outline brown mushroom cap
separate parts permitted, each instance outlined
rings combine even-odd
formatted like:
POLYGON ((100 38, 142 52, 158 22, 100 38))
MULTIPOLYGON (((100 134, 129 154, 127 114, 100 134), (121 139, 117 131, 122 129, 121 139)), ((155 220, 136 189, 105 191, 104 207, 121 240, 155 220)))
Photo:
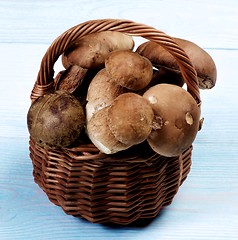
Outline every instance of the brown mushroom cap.
POLYGON ((152 125, 154 114, 152 109, 149 103, 146 99, 139 95, 134 93, 124 93, 117 97, 114 101, 110 107, 108 111, 108 119, 110 130, 116 138, 119 141, 130 146, 141 143, 146 140, 152 129, 152 125))
POLYGON ((51 148, 66 147, 72 144, 76 141, 80 134, 84 126, 85 120, 84 111, 80 102, 76 98, 69 94, 63 91, 57 91, 54 93, 44 95, 33 102, 28 112, 27 117, 27 122, 29 131, 32 138, 40 145, 44 147, 51 148))
POLYGON ((134 41, 132 37, 126 34, 114 31, 105 31, 99 32, 89 34, 79 39, 71 44, 62 55, 62 60, 63 66, 67 69, 71 65, 76 65, 80 66, 84 68, 98 68, 103 66, 107 54, 115 50, 120 49, 133 49, 134 45, 134 41))
POLYGON ((109 54, 105 61, 105 67, 115 84, 120 85, 128 89, 134 90, 138 90, 143 88, 147 86, 151 80, 153 75, 153 67, 151 63, 148 59, 143 57, 137 53, 129 50, 119 50, 113 52, 109 54))
POLYGON ((111 106, 106 107, 97 111, 87 123, 87 132, 89 137, 98 149, 107 154, 111 154, 127 149, 132 146, 140 143, 146 140, 152 129, 152 125, 154 114, 152 109, 149 103, 146 99, 139 95, 132 93, 124 93, 117 97, 111 106))
MULTIPOLYGON (((178 38, 174 38, 174 40, 186 53, 192 62, 197 73, 199 84, 200 89, 210 89, 215 86, 217 74, 216 66, 211 56, 203 49, 194 43, 183 39, 178 38)), ((149 41, 140 45, 136 50, 136 52, 149 59, 155 67, 162 67, 167 68, 171 70, 180 71, 179 67, 174 57, 170 53, 157 43, 149 41)))
POLYGON ((114 99, 126 90, 120 86, 115 84, 111 79, 111 78, 105 69, 106 68, 101 69, 92 80, 89 86, 87 94, 87 99, 86 110, 87 120, 89 120, 95 112, 105 107, 110 105, 114 100, 114 99))
POLYGON ((191 145, 195 138, 199 128, 200 109, 194 99, 187 91, 180 87, 175 85, 167 84, 159 84, 148 89, 143 96, 149 101, 151 105, 155 115, 155 117, 153 129, 147 140, 152 149, 159 154, 169 157, 181 155, 180 154, 184 151, 191 145))

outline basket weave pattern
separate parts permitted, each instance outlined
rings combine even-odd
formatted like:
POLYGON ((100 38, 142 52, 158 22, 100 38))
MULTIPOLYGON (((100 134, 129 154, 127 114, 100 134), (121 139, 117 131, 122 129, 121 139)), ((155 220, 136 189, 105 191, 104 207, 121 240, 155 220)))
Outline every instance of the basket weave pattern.
MULTIPOLYGON (((62 207, 65 212, 74 216, 81 217, 96 223, 110 222, 122 224, 128 224, 140 218, 154 218, 163 207, 171 203, 180 186, 186 178, 190 170, 191 162, 192 146, 178 157, 169 158, 161 156, 152 151, 148 145, 144 143, 113 155, 107 155, 102 153, 90 142, 81 143, 78 147, 58 150, 48 150, 41 147, 30 138, 30 155, 33 165, 33 173, 35 181, 44 191, 53 203, 62 207)), ((123 32, 135 36, 139 36, 159 43, 175 57, 187 85, 187 89, 200 105, 200 98, 196 74, 192 64, 183 50, 166 34, 148 26, 124 20, 105 19, 90 21, 80 24, 66 31, 52 43, 42 60, 39 73, 31 95, 32 101, 53 89, 54 65, 57 60, 71 42, 89 33, 108 30, 123 32)))

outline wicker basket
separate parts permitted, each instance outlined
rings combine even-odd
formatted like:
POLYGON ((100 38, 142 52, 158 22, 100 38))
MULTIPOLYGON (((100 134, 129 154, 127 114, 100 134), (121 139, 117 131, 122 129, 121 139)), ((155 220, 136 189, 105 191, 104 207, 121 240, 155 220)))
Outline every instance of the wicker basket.
MULTIPOLYGON (((188 175, 191 163, 192 146, 178 157, 168 158, 156 154, 145 142, 129 149, 113 155, 102 154, 87 138, 82 138, 82 142, 76 148, 67 148, 59 150, 48 150, 38 146, 30 137, 30 154, 33 164, 33 173, 35 181, 44 191, 53 203, 60 206, 68 214, 86 219, 91 222, 100 223, 107 223, 128 224, 138 219, 149 218, 154 218, 163 207, 171 203, 180 186, 188 175)), ((31 94, 31 100, 35 99, 50 91, 54 88, 54 64, 70 43, 81 37, 90 33, 109 30, 122 32, 157 42, 175 57, 187 85, 187 89, 200 105, 200 98, 196 74, 192 64, 183 50, 168 35, 151 27, 126 20, 103 19, 86 22, 73 27, 62 34, 49 47, 42 60, 38 76, 31 94)))

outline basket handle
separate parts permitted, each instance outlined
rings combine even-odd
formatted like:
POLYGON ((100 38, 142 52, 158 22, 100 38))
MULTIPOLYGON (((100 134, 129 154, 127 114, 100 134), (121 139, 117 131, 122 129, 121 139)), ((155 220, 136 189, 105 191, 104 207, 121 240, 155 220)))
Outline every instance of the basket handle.
POLYGON ((199 106, 201 102, 196 71, 194 67, 189 58, 182 48, 180 48, 178 44, 174 42, 173 38, 162 32, 152 27, 142 24, 138 23, 128 20, 106 19, 101 19, 99 20, 91 20, 80 24, 73 27, 62 33, 59 37, 55 39, 46 52, 41 62, 40 69, 38 73, 37 79, 31 94, 31 99, 33 100, 41 96, 45 93, 51 90, 53 86, 54 76, 54 64, 69 45, 71 43, 77 39, 90 33, 104 31, 116 31, 125 33, 134 36, 139 36, 159 44, 169 52, 176 60, 186 84, 187 84, 187 90, 193 97, 196 101, 199 106))

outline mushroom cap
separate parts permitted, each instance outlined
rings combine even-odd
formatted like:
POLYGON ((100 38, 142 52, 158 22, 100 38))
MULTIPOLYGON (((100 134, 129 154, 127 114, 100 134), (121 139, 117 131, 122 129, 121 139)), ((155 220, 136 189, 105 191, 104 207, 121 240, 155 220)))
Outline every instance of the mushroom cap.
MULTIPOLYGON (((215 63, 211 56, 203 49, 196 44, 190 41, 178 38, 173 38, 176 43, 184 50, 190 59, 197 73, 199 84, 200 89, 210 89, 215 86, 217 76, 217 72, 215 63)), ((180 71, 179 67, 176 60, 170 53, 157 43, 150 41, 141 44, 136 50, 139 54, 147 58, 151 61, 154 66, 167 68, 171 70, 180 71)))
POLYGON ((112 105, 99 110, 92 117, 87 123, 87 133, 89 137, 96 147, 101 151, 107 154, 111 154, 127 149, 132 146, 140 143, 146 140, 152 129, 152 125, 154 114, 152 109, 149 103, 146 99, 139 95, 132 93, 124 93, 116 98, 112 105))
POLYGON ((147 99, 150 103, 154 112, 155 116, 154 120, 153 129, 150 134, 147 140, 152 149, 159 154, 169 157, 181 155, 180 154, 184 151, 189 147, 190 147, 194 140, 199 129, 200 109, 197 104, 193 97, 187 91, 180 87, 175 85, 167 84, 159 84, 152 87, 144 93, 143 97, 147 99))
POLYGON ((134 90, 138 90, 143 88, 147 86, 151 80, 153 75, 153 67, 150 61, 146 58, 132 51, 128 50, 116 50, 118 51, 111 52, 108 56, 105 61, 105 67, 110 76, 112 76, 112 80, 118 85, 120 85, 128 89, 134 90))
POLYGON ((70 45, 62 55, 62 62, 63 66, 67 69, 71 65, 76 65, 80 66, 84 68, 98 68, 103 66, 106 56, 111 52, 118 49, 133 49, 134 45, 134 41, 132 37, 126 34, 114 31, 105 31, 99 32, 89 34, 77 40, 70 45))
POLYGON ((124 150, 131 147, 127 145, 122 143, 116 139, 114 135, 111 132, 108 123, 108 112, 109 106, 106 107, 97 111, 87 123, 87 132, 88 136, 94 145, 102 152, 108 154, 112 154, 122 150, 124 150))
POLYGON ((117 85, 112 81, 110 76, 105 69, 104 67, 103 69, 98 72, 92 80, 88 88, 87 94, 87 98, 86 111, 87 120, 89 120, 95 112, 105 107, 110 105, 114 100, 114 99, 126 90, 121 87, 121 86, 117 85))
POLYGON ((84 126, 85 121, 85 117, 83 108, 80 102, 73 96, 63 91, 57 91, 54 93, 44 95, 33 102, 28 112, 27 117, 27 122, 29 131, 32 138, 40 145, 47 148, 67 147, 74 143, 78 138, 84 126))
POLYGON ((131 146, 142 142, 146 140, 152 129, 152 125, 154 114, 152 109, 149 103, 146 99, 139 95, 134 93, 124 93, 117 97, 114 101, 110 107, 108 111, 108 122, 110 130, 115 137, 119 141, 123 143, 131 146))

